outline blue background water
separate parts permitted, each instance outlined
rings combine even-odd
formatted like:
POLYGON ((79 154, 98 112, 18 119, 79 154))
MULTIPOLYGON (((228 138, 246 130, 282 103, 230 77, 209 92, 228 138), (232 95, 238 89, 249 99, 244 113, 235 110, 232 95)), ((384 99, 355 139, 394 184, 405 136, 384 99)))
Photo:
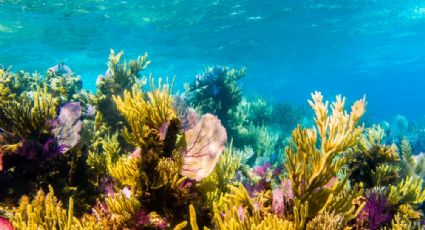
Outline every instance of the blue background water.
POLYGON ((422 117, 425 111, 425 1, 413 0, 318 0, 314 1, 288 0, 218 0, 214 1, 206 0, 84 1, 36 1, 0 0, 0 63, 6 66, 13 66, 13 70, 37 71, 44 73, 47 68, 63 61, 83 77, 85 87, 95 90, 95 77, 105 72, 109 49, 124 50, 128 59, 148 51, 152 64, 144 74, 152 72, 156 76, 177 76, 177 86, 190 81, 207 66, 216 64, 248 67, 248 75, 242 82, 245 91, 255 93, 272 100, 304 104, 311 91, 320 90, 330 98, 339 93, 353 100, 367 95, 369 115, 379 118, 389 119, 397 113, 405 115, 412 120, 422 117))

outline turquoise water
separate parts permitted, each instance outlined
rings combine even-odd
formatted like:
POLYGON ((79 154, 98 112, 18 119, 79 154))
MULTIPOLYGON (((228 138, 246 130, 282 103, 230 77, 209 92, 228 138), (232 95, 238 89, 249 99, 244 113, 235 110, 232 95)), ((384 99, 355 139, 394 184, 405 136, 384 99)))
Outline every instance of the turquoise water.
POLYGON ((0 0, 0 63, 5 66, 12 66, 12 70, 38 71, 45 74, 46 69, 60 62, 64 62, 83 78, 85 87, 94 91, 97 76, 105 72, 109 49, 124 50, 127 58, 133 58, 147 51, 153 63, 144 73, 152 73, 156 76, 176 76, 178 89, 185 82, 189 82, 208 65, 228 65, 236 67, 246 66, 249 74, 242 81, 244 91, 257 94, 272 100, 304 104, 311 91, 320 90, 330 98, 339 93, 353 99, 366 95, 368 102, 368 115, 380 119, 390 119, 396 114, 402 114, 411 119, 420 119, 425 112, 425 1, 403 0, 386 1, 382 0, 324 1, 273 0, 267 1, 249 0, 239 1, 233 0, 117 1, 17 1, 0 0))

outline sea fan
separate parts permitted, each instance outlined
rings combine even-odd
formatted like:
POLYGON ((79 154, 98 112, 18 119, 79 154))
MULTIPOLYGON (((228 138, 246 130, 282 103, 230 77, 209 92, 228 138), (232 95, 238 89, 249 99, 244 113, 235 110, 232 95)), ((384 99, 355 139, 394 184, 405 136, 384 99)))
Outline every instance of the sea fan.
POLYGON ((51 131, 57 140, 61 153, 65 153, 76 145, 79 141, 81 137, 81 132, 83 123, 80 119, 82 113, 81 106, 79 102, 73 102, 65 104, 63 107, 61 107, 59 116, 51 122, 52 126, 52 130, 51 131))
POLYGON ((227 137, 226 131, 217 117, 211 114, 207 114, 202 116, 198 123, 192 128, 185 132, 185 138, 187 146, 182 154, 183 158, 183 164, 181 174, 195 180, 199 181, 208 176, 213 170, 219 159, 222 152, 223 152, 227 137))

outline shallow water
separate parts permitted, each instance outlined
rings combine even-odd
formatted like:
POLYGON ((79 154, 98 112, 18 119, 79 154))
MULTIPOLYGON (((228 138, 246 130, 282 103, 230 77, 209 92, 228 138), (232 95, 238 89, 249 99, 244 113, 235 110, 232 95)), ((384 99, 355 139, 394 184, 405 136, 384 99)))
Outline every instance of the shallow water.
POLYGON ((311 91, 320 90, 330 98, 339 93, 353 100, 366 94, 368 101, 368 115, 379 119, 390 119, 396 114, 402 114, 411 119, 421 118, 425 111, 424 75, 425 69, 425 2, 412 0, 300 1, 278 0, 264 1, 246 0, 242 1, 226 0, 101 1, 13 1, 2 0, 0 4, 0 63, 5 66, 12 66, 14 71, 20 70, 45 72, 47 68, 63 61, 83 78, 85 87, 95 91, 95 78, 106 71, 106 58, 110 48, 126 51, 126 58, 133 58, 148 51, 153 64, 144 73, 152 72, 156 76, 176 76, 178 89, 185 82, 189 82, 208 65, 246 66, 249 74, 242 81, 244 91, 258 94, 272 100, 304 104, 311 91))
POLYGON ((423 226, 425 209, 425 0, 269 0, 138 0, 40 1, 0 0, 0 229, 130 229, 190 229, 206 228, 211 229, 406 229, 423 226), (153 76, 144 88, 139 72, 147 66, 149 61, 153 62, 140 74, 153 76), (177 77, 172 91, 162 77, 177 77))

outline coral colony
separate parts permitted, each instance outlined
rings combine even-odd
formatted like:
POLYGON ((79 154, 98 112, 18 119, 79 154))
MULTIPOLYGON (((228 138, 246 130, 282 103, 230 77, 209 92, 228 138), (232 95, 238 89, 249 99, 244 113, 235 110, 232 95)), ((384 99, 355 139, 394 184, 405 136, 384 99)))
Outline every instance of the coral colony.
POLYGON ((246 70, 217 66, 207 68, 180 94, 173 93, 174 79, 144 78, 140 73, 150 65, 146 54, 128 62, 122 60, 123 52, 115 53, 111 50, 105 74, 98 77, 96 94, 83 89, 81 79, 65 63, 50 67, 45 76, 0 69, 0 229, 182 229, 383 229, 420 229, 424 224, 425 191, 423 187, 423 179, 425 175, 424 127, 410 127, 405 117, 397 116, 393 122, 365 126, 366 98, 356 100, 347 111, 345 97, 337 96, 333 102, 325 101, 321 92, 313 92, 308 103, 312 111, 285 104, 270 103, 259 97, 250 98, 243 95, 238 81, 246 75, 246 70))

